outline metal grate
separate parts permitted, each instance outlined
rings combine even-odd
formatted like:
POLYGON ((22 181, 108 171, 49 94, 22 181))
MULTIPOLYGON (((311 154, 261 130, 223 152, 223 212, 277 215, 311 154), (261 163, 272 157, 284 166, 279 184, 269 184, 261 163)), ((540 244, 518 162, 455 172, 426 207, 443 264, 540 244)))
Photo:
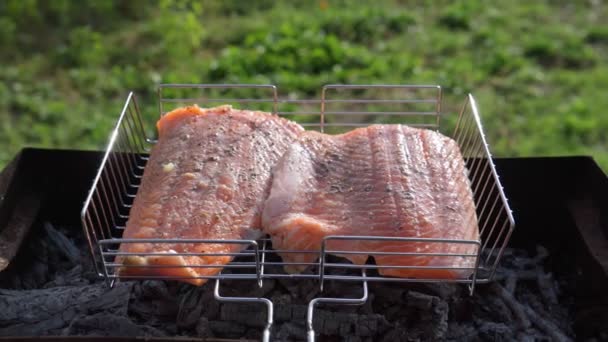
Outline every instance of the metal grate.
MULTIPOLYGON (((195 104, 206 107, 228 104, 242 108, 264 110, 295 120, 307 128, 329 133, 338 133, 373 123, 398 123, 441 131, 456 140, 464 157, 477 211, 480 240, 461 240, 357 236, 326 236, 319 252, 303 251, 277 251, 272 249, 270 239, 248 240, 156 239, 121 239, 132 201, 136 194, 147 159, 147 153, 156 140, 146 137, 146 128, 133 93, 129 95, 110 138, 103 160, 81 214, 83 225, 99 275, 104 277, 110 286, 118 279, 147 279, 151 277, 126 276, 117 274, 118 268, 125 266, 115 261, 117 256, 133 255, 118 250, 120 244, 136 243, 231 244, 243 244, 243 251, 229 254, 185 253, 189 255, 206 256, 218 255, 235 257, 233 262, 225 266, 194 265, 194 267, 222 267, 222 273, 201 278, 216 279, 215 298, 224 301, 259 302, 267 305, 268 323, 264 335, 268 339, 272 322, 272 303, 265 298, 227 298, 219 295, 220 279, 233 279, 256 282, 260 287, 265 279, 285 277, 306 280, 317 279, 322 290, 325 281, 347 281, 363 283, 364 295, 361 299, 318 298, 310 302, 308 322, 312 321, 314 306, 320 303, 354 304, 366 302, 368 281, 415 282, 456 282, 468 284, 472 293, 476 283, 490 281, 514 227, 514 221, 492 160, 482 127, 477 106, 472 95, 468 95, 456 121, 453 133, 442 131, 442 87, 431 85, 326 85, 321 89, 321 99, 299 99, 292 95, 280 97, 275 85, 210 85, 168 84, 160 86, 158 91, 160 116, 179 106, 195 104), (466 254, 391 252, 386 254, 443 257, 461 257, 470 260, 471 267, 459 267, 398 265, 389 268, 420 269, 467 269, 472 271, 472 276, 466 279, 421 279, 384 277, 373 272, 385 266, 371 264, 355 265, 331 258, 332 254, 383 254, 369 251, 337 251, 331 248, 331 240, 360 240, 398 242, 475 245, 477 253, 466 254), (300 264, 312 267, 311 273, 289 274, 279 271, 286 264, 276 257, 276 253, 319 253, 318 261, 300 264)), ((164 253, 134 253, 141 256, 160 255, 164 253)), ((314 339, 314 331, 309 323, 309 338, 314 339)), ((177 279, 172 277, 154 277, 158 279, 177 279)))

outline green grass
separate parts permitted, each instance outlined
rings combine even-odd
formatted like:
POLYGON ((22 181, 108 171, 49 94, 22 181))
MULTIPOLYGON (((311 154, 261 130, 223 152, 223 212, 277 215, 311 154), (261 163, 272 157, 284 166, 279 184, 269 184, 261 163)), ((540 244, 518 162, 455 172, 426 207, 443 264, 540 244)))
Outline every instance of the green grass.
POLYGON ((265 1, 137 1, 4 0, 0 4, 0 127, 0 168, 23 146, 39 146, 73 148, 102 148, 129 90, 134 90, 148 118, 156 114, 156 88, 159 83, 273 83, 279 86, 281 94, 302 97, 318 97, 321 85, 329 83, 441 84, 444 88, 444 112, 449 116, 457 112, 468 91, 477 97, 492 151, 499 156, 558 155, 584 154, 594 156, 604 169, 608 169, 608 95, 608 30, 605 25, 608 14, 608 5, 592 2, 542 1, 438 1, 340 1, 336 0, 284 2, 265 1))

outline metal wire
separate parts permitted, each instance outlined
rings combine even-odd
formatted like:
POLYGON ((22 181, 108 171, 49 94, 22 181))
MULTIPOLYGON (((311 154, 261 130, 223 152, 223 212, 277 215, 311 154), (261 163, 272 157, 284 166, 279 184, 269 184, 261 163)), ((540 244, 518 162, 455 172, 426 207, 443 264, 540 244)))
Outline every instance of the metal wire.
MULTIPOLYGON (((514 220, 494 165, 483 130, 477 105, 471 93, 466 97, 452 133, 442 132, 457 141, 465 162, 474 199, 480 236, 479 240, 403 238, 371 236, 326 236, 319 251, 273 250, 268 237, 256 240, 154 239, 122 239, 122 234, 148 158, 147 153, 156 140, 145 136, 147 124, 143 119, 133 93, 129 93, 110 138, 100 166, 81 213, 83 227, 97 272, 111 285, 118 279, 187 279, 182 277, 121 275, 118 271, 121 267, 133 267, 117 261, 116 257, 133 256, 164 256, 163 252, 131 253, 118 251, 119 244, 206 244, 240 244, 244 248, 241 252, 221 253, 172 253, 171 256, 230 256, 235 260, 227 265, 187 265, 193 268, 216 268, 218 272, 188 279, 216 279, 215 290, 216 298, 221 301, 258 302, 266 304, 269 319, 263 336, 268 339, 272 322, 272 303, 268 299, 239 297, 228 298, 219 296, 220 280, 229 279, 254 280, 261 287, 265 279, 285 278, 318 281, 321 291, 326 280, 363 283, 366 299, 367 281, 398 282, 451 282, 468 284, 472 294, 476 284, 491 281, 514 227, 514 220), (382 240, 388 242, 412 243, 423 242, 444 245, 475 246, 475 252, 465 253, 385 252, 337 250, 327 245, 333 240, 382 240), (460 266, 431 266, 401 265, 387 266, 371 264, 356 265, 340 260, 329 260, 327 256, 336 255, 387 255, 444 258, 462 258, 469 261, 460 266), (378 271, 386 268, 425 270, 472 270, 471 277, 464 279, 443 279, 395 278, 379 275, 378 271), (276 253, 287 254, 318 255, 317 262, 277 262, 276 253), (312 269, 310 273, 288 274, 281 270, 285 266, 304 266, 312 269), (360 271, 359 274, 343 270, 360 271)), ((276 86, 235 84, 225 85, 193 84, 162 84, 158 90, 160 116, 179 106, 197 104, 203 107, 231 104, 269 111, 299 122, 305 127, 323 132, 341 132, 375 123, 399 123, 441 131, 442 88, 434 85, 417 86, 407 85, 327 85, 321 88, 321 99, 301 99, 293 97, 279 97, 276 86)), ((309 306, 309 316, 316 304, 326 302, 339 303, 343 298, 316 298, 309 306)), ((145 265, 139 268, 180 267, 174 266, 145 265)), ((312 315, 309 319, 309 340, 312 327, 312 315)))
POLYGON ((214 298, 220 302, 235 303, 260 303, 266 305, 266 324, 263 331, 262 340, 264 342, 270 341, 270 331, 272 327, 273 323, 273 302, 266 298, 258 297, 225 297, 220 295, 220 279, 217 279, 215 283, 214 292, 214 298))
POLYGON ((366 274, 365 270, 361 270, 362 284, 362 296, 359 298, 343 298, 321 297, 315 298, 309 302, 307 309, 307 342, 314 342, 316 338, 316 334, 314 330, 314 308, 321 304, 353 305, 363 305, 367 301, 368 295, 368 285, 366 279, 366 274))

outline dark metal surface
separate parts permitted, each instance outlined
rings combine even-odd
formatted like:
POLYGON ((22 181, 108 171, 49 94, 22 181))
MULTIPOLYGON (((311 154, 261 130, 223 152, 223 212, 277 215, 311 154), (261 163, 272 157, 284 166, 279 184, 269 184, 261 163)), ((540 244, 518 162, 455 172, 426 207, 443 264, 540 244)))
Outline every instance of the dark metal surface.
MULTIPOLYGON (((574 280, 575 287, 567 290, 571 293, 576 307, 575 326, 577 337, 581 339, 607 329, 608 325, 608 234, 608 178, 590 157, 556 157, 552 158, 514 158, 496 159, 496 165, 518 224, 510 243, 511 247, 526 248, 532 250, 539 244, 546 246, 555 257, 550 258, 551 269, 574 280)), ((28 226, 40 218, 69 226, 80 227, 79 213, 101 157, 101 153, 95 152, 24 149, 7 170, 0 174, 0 193, 4 197, 0 202, 0 237, 12 229, 16 229, 27 239, 28 226), (19 212, 24 216, 30 216, 16 228, 13 222, 19 212), (28 203, 28 198, 35 198, 39 205, 39 210, 33 202, 28 203)), ((19 242, 17 238, 10 247, 14 252, 18 251, 19 242)), ((103 341, 119 341, 136 340, 112 338, 103 341)))
POLYGON ((608 179, 593 159, 586 157, 554 157, 552 158, 510 158, 497 160, 497 165, 513 210, 518 226, 510 242, 511 246, 524 247, 533 250, 536 243, 543 243, 555 257, 551 259, 551 268, 572 279, 576 287, 568 290, 574 295, 576 310, 574 326, 578 339, 584 339, 599 332, 608 330, 608 247, 608 179))

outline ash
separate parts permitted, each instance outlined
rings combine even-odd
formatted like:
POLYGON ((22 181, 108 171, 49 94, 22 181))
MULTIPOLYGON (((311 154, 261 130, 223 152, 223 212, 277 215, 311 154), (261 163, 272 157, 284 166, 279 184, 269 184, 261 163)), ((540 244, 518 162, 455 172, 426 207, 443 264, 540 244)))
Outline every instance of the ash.
MULTIPOLYGON (((78 228, 67 229, 46 223, 34 231, 10 268, 0 275, 0 336, 115 336, 251 338, 259 339, 265 323, 265 306, 254 304, 220 303, 213 298, 214 280, 201 287, 166 281, 119 282, 111 289, 95 274, 88 252, 87 245, 78 228)), ((549 255, 545 248, 539 246, 532 253, 516 249, 507 249, 496 275, 496 282, 489 284, 478 284, 474 296, 469 296, 466 286, 449 284, 369 283, 369 299, 363 306, 317 306, 314 315, 314 326, 320 341, 415 341, 438 340, 468 341, 491 340, 546 341, 567 341, 574 338, 572 325, 574 305, 572 297, 567 295, 567 281, 555 277, 547 268, 549 255)), ((265 280, 261 289, 249 281, 223 281, 221 285, 222 296, 262 296, 272 300, 275 312, 272 339, 281 341, 304 340, 306 336, 306 313, 308 301, 316 297, 358 298, 362 292, 361 284, 328 282, 323 293, 319 292, 317 283, 313 281, 275 280, 265 280)))

